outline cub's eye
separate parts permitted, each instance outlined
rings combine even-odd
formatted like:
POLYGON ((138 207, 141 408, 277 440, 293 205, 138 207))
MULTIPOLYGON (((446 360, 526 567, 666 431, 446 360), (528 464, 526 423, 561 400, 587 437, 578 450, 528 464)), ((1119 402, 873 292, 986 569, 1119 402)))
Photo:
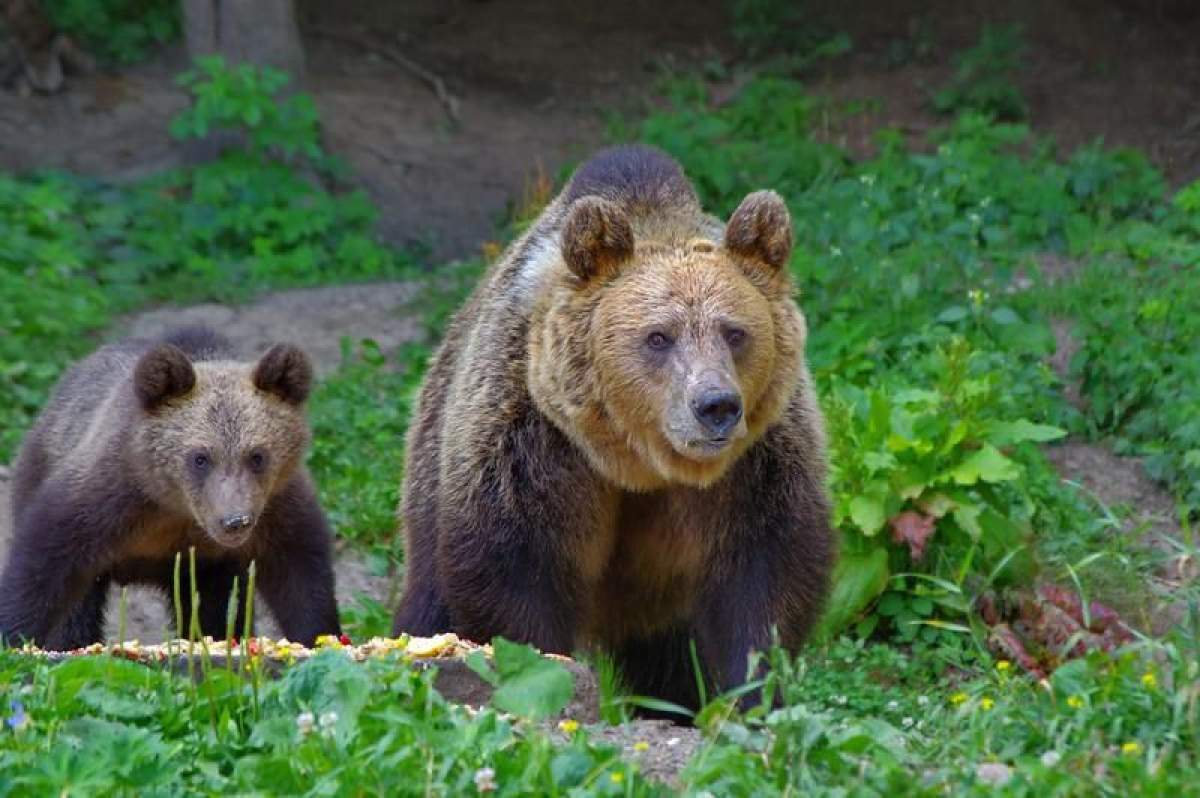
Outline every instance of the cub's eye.
POLYGON ((745 331, 739 328, 729 328, 724 333, 724 337, 729 347, 734 348, 738 348, 745 342, 747 335, 745 331))
POLYGON ((267 462, 267 457, 263 452, 252 452, 247 459, 247 464, 252 471, 256 472, 260 472, 265 469, 267 462))
POLYGON ((658 351, 664 351, 672 346, 673 342, 667 335, 661 332, 656 331, 649 334, 646 339, 646 344, 651 350, 658 351))
POLYGON ((211 460, 208 454, 203 452, 195 452, 190 457, 190 464, 193 469, 198 472, 204 472, 208 470, 211 464, 211 460))

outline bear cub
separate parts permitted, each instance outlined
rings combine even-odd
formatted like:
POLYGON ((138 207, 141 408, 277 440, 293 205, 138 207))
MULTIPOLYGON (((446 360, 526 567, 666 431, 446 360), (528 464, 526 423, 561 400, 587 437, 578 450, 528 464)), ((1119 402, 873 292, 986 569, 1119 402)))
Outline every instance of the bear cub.
POLYGON ((694 707, 699 702, 691 645, 710 688, 725 690, 745 682, 749 653, 770 646, 774 632, 789 649, 799 646, 821 612, 836 551, 829 523, 823 421, 804 356, 806 329, 788 269, 793 237, 789 212, 777 193, 761 190, 748 195, 725 224, 702 210, 694 189, 676 162, 657 150, 634 146, 603 151, 581 166, 526 234, 496 262, 452 322, 426 376, 409 436, 401 512, 407 538, 407 583, 394 631, 425 635, 450 629, 480 642, 499 634, 558 654, 594 645, 613 653, 633 691, 694 707))
POLYGON ((195 546, 201 634, 224 636, 233 578, 239 577, 238 631, 242 630, 248 564, 255 561, 257 587, 288 639, 311 645, 319 634, 340 634, 334 594, 331 532, 302 459, 311 438, 304 407, 313 379, 310 361, 300 349, 283 343, 273 346, 255 363, 238 363, 228 342, 207 328, 190 326, 156 340, 131 339, 103 347, 68 370, 25 440, 15 467, 12 500, 14 535, 9 558, 0 580, 0 635, 11 646, 27 640, 46 648, 66 650, 101 641, 107 591, 111 582, 150 584, 172 594, 175 556, 181 552, 185 630, 191 615, 187 548, 195 546))

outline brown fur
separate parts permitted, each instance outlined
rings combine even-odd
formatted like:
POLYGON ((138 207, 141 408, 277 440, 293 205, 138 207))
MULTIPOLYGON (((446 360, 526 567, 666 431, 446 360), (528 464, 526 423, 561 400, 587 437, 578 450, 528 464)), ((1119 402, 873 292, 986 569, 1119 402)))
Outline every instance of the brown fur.
POLYGON ((55 647, 74 647, 98 640, 103 619, 103 596, 109 582, 145 582, 171 590, 174 556, 196 547, 202 632, 223 636, 229 591, 236 575, 244 597, 247 565, 255 560, 258 586, 289 638, 311 643, 319 633, 338 633, 330 553, 331 533, 302 460, 310 436, 303 406, 311 384, 311 367, 301 350, 285 345, 274 346, 255 365, 230 360, 227 344, 209 330, 182 330, 162 341, 131 340, 102 348, 68 372, 24 443, 17 464, 13 496, 14 546, 0 582, 0 632, 12 641, 24 638, 55 647))
POLYGON ((409 437, 402 514, 407 534, 409 577, 395 629, 423 635, 449 628, 480 641, 499 634, 560 653, 595 642, 616 653, 635 689, 693 705, 697 701, 686 641, 694 639, 708 680, 722 689, 742 682, 748 653, 767 644, 774 626, 787 646, 799 645, 820 611, 834 554, 826 501, 823 426, 803 356, 806 331, 787 270, 792 232, 786 206, 771 191, 750 194, 725 226, 701 211, 695 192, 671 159, 644 147, 603 152, 582 167, 531 228, 488 273, 468 304, 456 315, 427 375, 409 437))

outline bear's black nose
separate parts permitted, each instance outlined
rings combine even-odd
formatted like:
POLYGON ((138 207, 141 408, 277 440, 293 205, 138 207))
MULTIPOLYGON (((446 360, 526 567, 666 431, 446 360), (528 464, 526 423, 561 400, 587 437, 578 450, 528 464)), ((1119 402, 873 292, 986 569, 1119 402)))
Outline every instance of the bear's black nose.
POLYGON ((716 437, 725 437, 741 419, 743 411, 740 395, 732 390, 718 388, 708 388, 701 392, 691 403, 694 414, 706 431, 716 437))
POLYGON ((223 527, 226 532, 235 532, 250 526, 253 522, 253 517, 249 514, 235 514, 223 518, 221 522, 223 527))

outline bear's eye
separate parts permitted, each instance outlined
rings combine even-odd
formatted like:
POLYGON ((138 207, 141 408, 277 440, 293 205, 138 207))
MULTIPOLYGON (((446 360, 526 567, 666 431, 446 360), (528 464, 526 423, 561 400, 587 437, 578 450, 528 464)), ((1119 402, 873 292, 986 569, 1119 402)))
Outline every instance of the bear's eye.
POLYGON ((745 331, 739 328, 732 327, 725 330, 724 337, 729 347, 735 349, 739 347, 745 342, 747 335, 745 331))
POLYGON ((671 347, 673 343, 672 338, 661 332, 656 331, 649 334, 646 339, 646 344, 651 350, 658 351, 663 351, 671 347))
POLYGON ((247 464, 250 469, 255 472, 262 472, 266 466, 267 461, 267 457, 263 452, 255 451, 250 454, 247 459, 247 464))
POLYGON ((203 452, 195 452, 190 457, 190 466, 196 471, 202 473, 208 470, 211 464, 211 460, 207 453, 203 452))

